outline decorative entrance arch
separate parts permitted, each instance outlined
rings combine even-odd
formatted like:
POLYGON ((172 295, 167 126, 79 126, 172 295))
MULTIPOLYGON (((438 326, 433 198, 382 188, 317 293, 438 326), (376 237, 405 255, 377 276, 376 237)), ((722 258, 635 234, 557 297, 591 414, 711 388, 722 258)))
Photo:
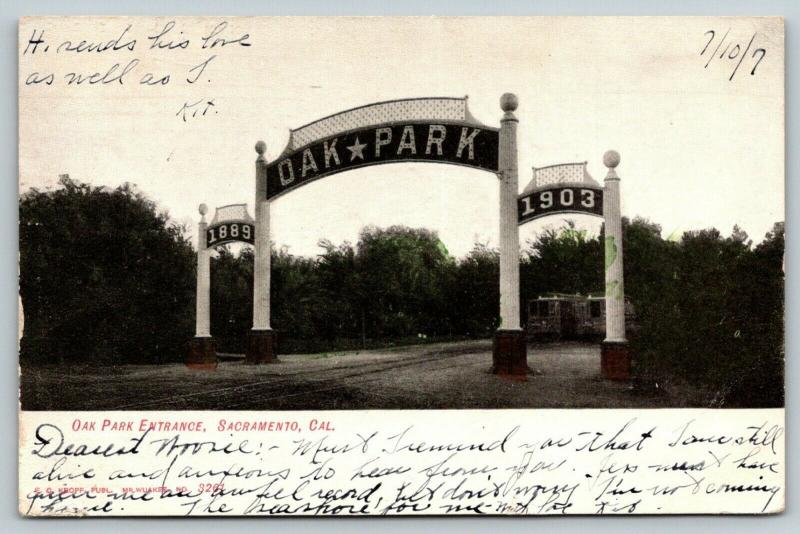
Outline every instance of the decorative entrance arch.
POLYGON ((205 219, 208 208, 204 203, 199 206, 201 219, 198 225, 196 301, 196 327, 195 336, 189 343, 186 364, 193 368, 206 369, 215 368, 217 363, 216 346, 210 330, 210 260, 212 250, 218 246, 233 242, 240 242, 253 245, 255 234, 255 222, 248 212, 246 204, 236 204, 218 207, 209 226, 205 219))
POLYGON ((603 187, 587 176, 584 163, 534 168, 535 186, 518 195, 517 117, 513 114, 519 104, 515 95, 506 92, 499 102, 504 113, 499 129, 482 124, 470 115, 466 98, 423 98, 381 102, 334 114, 291 131, 289 142, 279 157, 269 164, 265 157, 266 143, 257 141, 255 222, 246 212, 246 204, 219 207, 210 226, 205 222, 206 205, 201 205, 198 244, 197 321, 196 336, 190 344, 187 364, 197 367, 216 366, 215 346, 210 333, 210 252, 213 247, 235 240, 255 246, 254 268, 253 325, 248 334, 245 361, 254 364, 278 362, 275 335, 270 324, 271 249, 270 242, 270 203, 280 196, 317 179, 354 168, 396 162, 427 162, 455 164, 492 172, 499 178, 500 311, 501 324, 494 336, 492 373, 524 377, 528 373, 525 331, 520 327, 519 286, 519 225, 556 213, 582 213, 605 218, 606 337, 601 347, 601 371, 606 378, 627 379, 631 368, 625 329, 622 237, 619 180, 615 170, 621 159, 616 151, 605 152, 604 163, 608 170, 603 187))
POLYGON ((619 177, 615 170, 620 162, 620 154, 612 150, 604 154, 603 161, 608 170, 602 187, 588 176, 585 169, 586 163, 556 165, 534 169, 534 179, 531 187, 518 196, 518 220, 520 225, 548 215, 564 213, 581 213, 605 218, 605 241, 604 245, 605 267, 606 336, 601 345, 601 373, 606 378, 624 380, 630 377, 630 358, 625 330, 623 256, 619 177))
POLYGON ((270 324, 270 203, 278 197, 319 178, 359 167, 397 162, 429 162, 462 165, 494 173, 499 177, 500 307, 501 328, 495 333, 492 372, 499 374, 526 375, 528 371, 525 332, 520 326, 519 289, 519 237, 517 221, 518 163, 516 140, 518 121, 514 114, 519 102, 514 94, 505 93, 499 101, 504 114, 499 129, 482 124, 469 113, 466 98, 423 98, 387 101, 356 108, 332 115, 292 130, 288 144, 279 157, 269 164, 265 158, 266 144, 260 140, 256 145, 256 208, 253 327, 248 336, 246 358, 249 363, 268 363, 276 361, 275 336, 270 324))

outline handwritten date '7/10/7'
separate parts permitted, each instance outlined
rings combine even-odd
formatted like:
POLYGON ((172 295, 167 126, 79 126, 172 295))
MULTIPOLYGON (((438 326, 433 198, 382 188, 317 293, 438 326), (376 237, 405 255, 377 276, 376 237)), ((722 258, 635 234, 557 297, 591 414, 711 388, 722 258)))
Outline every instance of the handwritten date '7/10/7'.
POLYGON ((726 61, 733 67, 728 79, 731 81, 747 58, 745 69, 751 68, 750 75, 754 76, 756 71, 766 54, 766 49, 757 47, 750 52, 758 33, 754 33, 745 47, 743 42, 738 42, 730 37, 730 28, 718 39, 716 30, 710 30, 704 33, 708 40, 699 55, 707 57, 704 68, 708 68, 715 59, 726 61))

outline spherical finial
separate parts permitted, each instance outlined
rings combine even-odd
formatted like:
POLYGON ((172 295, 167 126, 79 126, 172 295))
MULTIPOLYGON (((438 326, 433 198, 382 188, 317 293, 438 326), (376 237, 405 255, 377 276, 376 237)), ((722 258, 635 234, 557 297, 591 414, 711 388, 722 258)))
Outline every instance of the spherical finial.
POLYGON ((506 112, 512 112, 516 110, 518 106, 518 99, 516 95, 512 93, 506 93, 501 96, 500 103, 501 109, 506 112))
POLYGON ((255 145, 255 151, 260 155, 258 156, 263 156, 265 153, 267 148, 266 144, 263 140, 259 140, 255 145))
POLYGON ((206 204, 205 203, 201 203, 198 209, 201 216, 205 216, 207 214, 208 210, 208 208, 206 204))
POLYGON ((603 160, 604 164, 607 168, 611 169, 615 168, 619 165, 620 161, 620 154, 614 150, 610 150, 604 153, 603 160))

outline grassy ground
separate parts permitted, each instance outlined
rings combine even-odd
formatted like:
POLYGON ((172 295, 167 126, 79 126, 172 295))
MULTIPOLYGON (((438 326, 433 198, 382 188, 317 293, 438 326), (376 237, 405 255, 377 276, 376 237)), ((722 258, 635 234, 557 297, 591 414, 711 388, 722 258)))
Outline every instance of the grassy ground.
POLYGON ((658 390, 638 391, 627 384, 602 379, 599 373, 600 357, 598 344, 556 343, 528 346, 528 364, 538 372, 523 382, 509 380, 487 373, 491 360, 491 341, 467 341, 379 350, 281 356, 281 364, 250 366, 238 361, 224 361, 213 371, 196 371, 177 364, 155 366, 135 365, 108 366, 76 365, 23 367, 21 375, 21 403, 24 410, 264 410, 492 408, 555 408, 696 407, 708 405, 711 393, 682 383, 659 384, 658 390))

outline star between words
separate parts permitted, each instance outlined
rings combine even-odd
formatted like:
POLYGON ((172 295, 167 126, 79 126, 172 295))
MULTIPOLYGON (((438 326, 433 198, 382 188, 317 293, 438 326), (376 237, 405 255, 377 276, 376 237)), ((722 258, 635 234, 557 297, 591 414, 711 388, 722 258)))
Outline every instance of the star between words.
POLYGON ((282 156, 267 166, 267 198, 272 198, 289 190, 321 177, 364 166, 403 161, 446 163, 471 167, 497 173, 499 135, 496 129, 456 123, 412 123, 383 125, 353 130, 331 137, 321 139, 282 156))

